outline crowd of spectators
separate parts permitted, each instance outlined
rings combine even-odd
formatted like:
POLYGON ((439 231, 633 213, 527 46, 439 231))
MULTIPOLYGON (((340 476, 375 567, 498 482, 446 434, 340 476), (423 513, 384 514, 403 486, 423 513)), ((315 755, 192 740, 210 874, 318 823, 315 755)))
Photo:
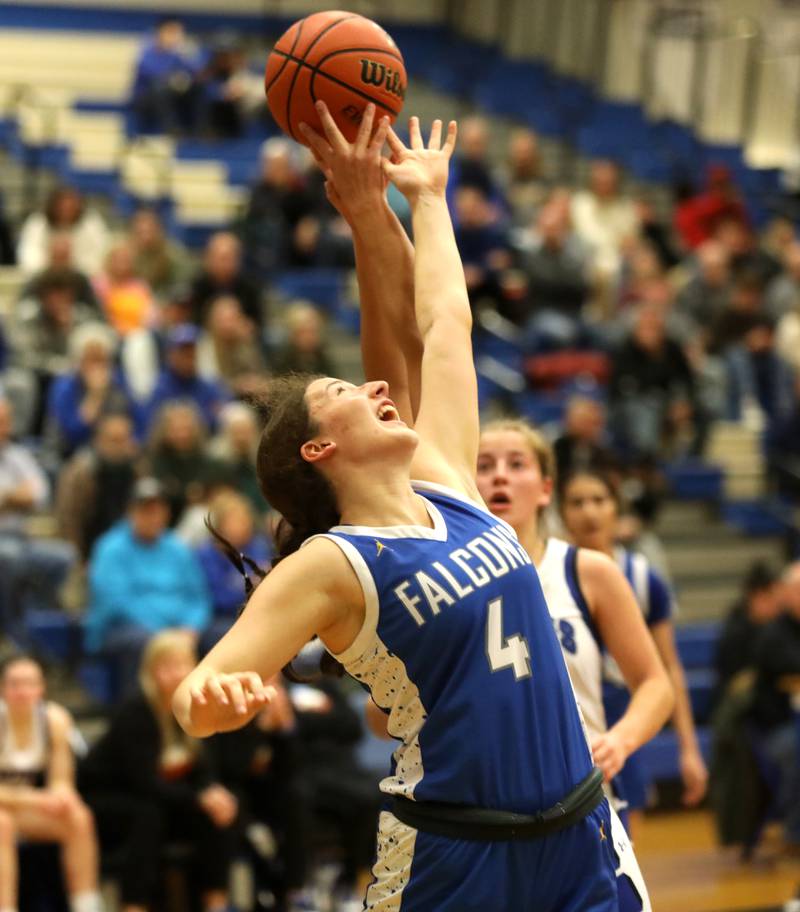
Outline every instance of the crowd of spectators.
MULTIPOLYGON (((102 851, 115 859, 124 904, 139 908, 154 894, 163 846, 175 840, 195 843, 206 909, 223 909, 228 899, 222 873, 242 833, 279 908, 302 907, 307 861, 318 849, 320 817, 337 835, 345 887, 360 883, 370 862, 377 805, 374 777, 360 769, 353 753, 362 728, 350 700, 337 682, 279 690, 279 699, 244 731, 202 746, 183 737, 167 712, 171 692, 190 663, 224 633, 242 603, 243 582, 207 531, 205 516, 236 548, 266 567, 272 558, 271 524, 252 466, 260 432, 255 399, 273 376, 296 370, 338 375, 321 311, 308 302, 284 302, 271 293, 273 279, 287 270, 352 269, 354 250, 345 225, 326 201, 323 178, 304 151, 280 137, 265 141, 248 201, 237 224, 213 234, 197 256, 171 238, 157 211, 145 207, 114 229, 74 187, 60 187, 22 223, 15 239, 0 232, 2 261, 14 259, 24 278, 19 296, 0 321, 0 620, 7 635, 26 645, 25 614, 60 605, 62 584, 71 577, 81 595, 88 653, 109 662, 120 703, 109 730, 82 765, 79 784, 95 816, 102 851), (32 515, 54 513, 56 536, 32 534, 32 515)), ((793 224, 779 217, 759 236, 725 167, 713 166, 694 188, 679 187, 671 213, 627 186, 615 162, 597 159, 573 185, 548 170, 537 136, 525 128, 512 131, 503 161, 493 161, 490 124, 478 117, 464 120, 449 195, 480 343, 483 314, 498 314, 526 360, 528 386, 568 397, 555 446, 560 473, 588 466, 622 472, 630 513, 621 532, 663 567, 663 553, 646 532, 662 494, 659 460, 701 456, 716 419, 741 420, 764 433, 768 468, 783 495, 800 497, 800 245, 793 224)), ((131 103, 138 129, 185 135, 240 137, 255 116, 245 54, 227 35, 203 52, 190 47, 179 20, 165 19, 138 60, 131 103)), ((798 808, 796 773, 786 766, 790 704, 778 681, 795 673, 800 584, 795 566, 779 582, 764 568, 752 574, 720 646, 720 703, 742 668, 754 670, 751 724, 763 730, 769 762, 784 769, 785 800, 798 808)), ((800 823, 790 821, 789 835, 800 840, 800 823)))

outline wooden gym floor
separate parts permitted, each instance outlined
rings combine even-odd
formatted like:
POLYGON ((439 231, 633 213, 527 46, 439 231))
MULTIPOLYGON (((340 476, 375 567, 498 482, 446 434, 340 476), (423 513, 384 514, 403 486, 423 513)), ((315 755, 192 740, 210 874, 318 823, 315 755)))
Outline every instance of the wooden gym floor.
POLYGON ((737 855, 717 848, 711 815, 705 811, 680 811, 667 813, 651 813, 646 819, 636 842, 636 852, 649 889, 654 912, 778 912, 786 901, 796 895, 800 881, 800 858, 788 858, 781 855, 779 834, 768 831, 754 863, 743 865, 737 855))

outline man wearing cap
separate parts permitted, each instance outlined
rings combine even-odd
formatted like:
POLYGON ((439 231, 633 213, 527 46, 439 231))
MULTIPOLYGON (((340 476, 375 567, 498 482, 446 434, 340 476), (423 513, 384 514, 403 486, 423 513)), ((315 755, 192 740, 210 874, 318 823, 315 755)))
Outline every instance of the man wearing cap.
POLYGON ((142 649, 151 635, 166 628, 186 628, 197 633, 205 628, 211 618, 211 603, 202 572, 190 550, 168 527, 169 507, 160 482, 156 478, 146 477, 138 480, 133 489, 127 516, 97 540, 89 562, 90 599, 86 619, 86 646, 89 651, 106 655, 115 661, 119 686, 123 691, 131 687, 135 681, 142 649))
POLYGON ((150 427, 158 411, 167 401, 176 400, 190 401, 197 405, 210 431, 216 430, 218 412, 222 405, 230 399, 229 393, 221 386, 197 375, 197 343, 200 331, 192 324, 186 323, 170 329, 166 339, 167 350, 165 366, 161 372, 147 408, 147 426, 150 427))

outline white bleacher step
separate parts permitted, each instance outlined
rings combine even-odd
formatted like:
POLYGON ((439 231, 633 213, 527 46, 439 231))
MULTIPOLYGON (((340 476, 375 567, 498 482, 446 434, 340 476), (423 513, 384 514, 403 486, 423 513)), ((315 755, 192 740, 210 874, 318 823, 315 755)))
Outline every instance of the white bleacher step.
POLYGON ((122 151, 120 167, 120 176, 122 187, 133 195, 141 198, 153 200, 165 195, 169 192, 175 144, 172 139, 162 136, 140 138, 126 146, 122 151))
POLYGON ((727 614, 730 608, 738 598, 740 593, 740 582, 724 582, 716 581, 708 583, 685 583, 675 580, 678 608, 678 619, 680 623, 691 623, 722 620, 727 614))
POLYGON ((659 513, 655 531, 660 535, 678 535, 682 532, 703 528, 718 521, 713 507, 704 501, 677 501, 671 500, 665 504, 659 513))
POLYGON ((771 539, 754 539, 740 536, 735 539, 724 538, 721 542, 715 538, 709 538, 703 543, 694 542, 684 545, 671 543, 667 551, 670 570, 678 578, 689 575, 698 578, 705 576, 731 576, 739 580, 749 565, 759 559, 778 565, 781 559, 780 544, 771 539))

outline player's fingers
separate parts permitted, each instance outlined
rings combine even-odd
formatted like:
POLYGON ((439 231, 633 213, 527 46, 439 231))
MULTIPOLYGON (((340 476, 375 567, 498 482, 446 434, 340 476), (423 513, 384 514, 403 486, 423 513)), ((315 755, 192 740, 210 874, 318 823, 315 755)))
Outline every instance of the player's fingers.
POLYGON ((241 682, 236 677, 229 677, 224 680, 223 685, 236 712, 243 715, 247 710, 247 702, 241 682))
POLYGON ((432 125, 428 145, 429 150, 439 150, 441 145, 442 123, 441 119, 435 119, 432 125))
POLYGON ((323 137, 307 124, 304 122, 298 126, 301 132, 308 142, 310 150, 316 161, 320 164, 328 160, 332 153, 334 151, 324 137, 323 137))
POLYGON ((190 693, 192 700, 198 704, 203 706, 207 705, 208 701, 206 696, 201 687, 197 687, 192 689, 190 693))
POLYGON ((369 147, 372 152, 380 153, 386 141, 390 125, 389 117, 383 116, 380 120, 369 147))
POLYGON ((375 105, 370 102, 365 108, 354 145, 355 151, 362 151, 366 150, 372 133, 375 111, 375 105))
POLYGON ((386 137, 390 149, 393 155, 398 157, 398 160, 407 151, 406 147, 397 135, 393 128, 389 126, 386 137))
POLYGON ((411 116, 409 123, 409 131, 410 145, 413 150, 420 150, 424 149, 424 145, 421 134, 419 120, 418 116, 411 116))
POLYGON ((442 150, 448 158, 451 156, 455 148, 457 137, 457 123, 454 119, 449 122, 445 143, 442 150))
POLYGON ((212 697, 219 703, 223 705, 229 705, 229 698, 220 681, 216 676, 208 678, 205 684, 205 687, 211 697, 212 697))
POLYGON ((261 678, 256 672, 247 672, 239 676, 244 687, 245 685, 248 694, 252 694, 257 701, 262 702, 266 700, 265 689, 261 678))
POLYGON ((314 105, 322 123, 326 138, 334 150, 341 153, 349 150, 349 145, 336 124, 325 103, 320 100, 314 105))

